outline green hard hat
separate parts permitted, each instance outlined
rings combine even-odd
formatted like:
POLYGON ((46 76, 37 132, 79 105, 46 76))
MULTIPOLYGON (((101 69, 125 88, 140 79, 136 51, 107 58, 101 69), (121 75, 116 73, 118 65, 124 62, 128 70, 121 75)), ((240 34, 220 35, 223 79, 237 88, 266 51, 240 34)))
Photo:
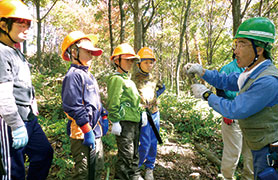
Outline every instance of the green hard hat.
POLYGON ((239 27, 235 36, 234 39, 241 38, 246 38, 255 40, 260 41, 266 43, 274 43, 275 39, 275 26, 272 21, 267 18, 263 17, 255 17, 244 21, 239 27))

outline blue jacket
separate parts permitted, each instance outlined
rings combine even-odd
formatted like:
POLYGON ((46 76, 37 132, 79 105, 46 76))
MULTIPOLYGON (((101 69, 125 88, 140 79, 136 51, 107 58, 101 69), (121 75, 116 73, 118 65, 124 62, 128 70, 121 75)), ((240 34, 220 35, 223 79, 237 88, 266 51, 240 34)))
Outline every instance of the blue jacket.
POLYGON ((102 116, 107 115, 106 111, 103 107, 101 101, 99 92, 99 88, 96 80, 93 76, 88 70, 88 66, 80 66, 72 63, 63 81, 62 89, 62 93, 63 109, 67 115, 69 119, 68 127, 68 135, 75 139, 83 139, 84 137, 80 127, 84 126, 88 121, 94 131, 96 138, 102 136, 103 133, 102 128, 102 116))
MULTIPOLYGON (((264 76, 253 83, 249 89, 245 92, 235 97, 235 99, 231 101, 217 96, 213 94, 208 98, 208 102, 211 107, 225 117, 232 119, 243 119, 257 113, 266 107, 271 107, 276 104, 278 104, 278 78, 271 76, 264 76)), ((240 73, 231 73, 229 76, 224 73, 220 73, 215 70, 213 71, 207 70, 202 78, 215 87, 219 89, 234 91, 239 91, 237 81, 240 73)), ((272 63, 270 60, 266 60, 247 78, 245 82, 247 82, 249 78, 255 78, 272 63)))

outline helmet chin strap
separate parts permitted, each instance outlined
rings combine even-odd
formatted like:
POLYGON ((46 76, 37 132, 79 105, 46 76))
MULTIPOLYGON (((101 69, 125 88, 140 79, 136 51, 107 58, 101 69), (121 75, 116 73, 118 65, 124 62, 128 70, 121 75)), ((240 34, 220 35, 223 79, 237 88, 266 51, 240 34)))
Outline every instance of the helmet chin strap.
POLYGON ((11 38, 10 34, 8 33, 10 32, 7 32, 1 28, 1 32, 5 33, 8 37, 13 43, 19 43, 17 42, 11 38))
POLYGON ((255 57, 251 64, 250 64, 246 67, 250 68, 253 64, 254 66, 254 64, 258 59, 259 55, 257 54, 257 50, 253 39, 251 39, 251 41, 255 55, 255 57))
POLYGON ((6 33, 10 40, 14 43, 19 43, 15 41, 11 38, 11 37, 9 33, 6 33))
POLYGON ((121 54, 119 57, 119 64, 118 66, 115 62, 116 67, 119 67, 124 73, 128 73, 128 71, 124 70, 121 66, 121 54))
POLYGON ((142 70, 141 65, 139 62, 139 69, 140 71, 139 72, 144 75, 147 76, 149 75, 149 73, 142 70))
POLYGON ((70 59, 72 59, 71 57, 75 58, 73 59, 75 60, 79 62, 82 66, 84 66, 82 62, 80 61, 79 56, 79 49, 75 43, 75 45, 77 53, 77 57, 73 57, 70 49, 69 48, 66 50, 69 55, 70 55, 70 59))

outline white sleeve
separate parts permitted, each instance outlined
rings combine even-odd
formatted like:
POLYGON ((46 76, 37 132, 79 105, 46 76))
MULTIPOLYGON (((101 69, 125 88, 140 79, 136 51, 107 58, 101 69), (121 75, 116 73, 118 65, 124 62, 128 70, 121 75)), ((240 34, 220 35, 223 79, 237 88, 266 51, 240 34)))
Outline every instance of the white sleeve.
POLYGON ((3 118, 4 120, 12 129, 13 130, 24 125, 24 123, 21 118, 18 112, 17 106, 15 102, 15 99, 13 95, 13 82, 7 82, 3 83, 0 83, 0 114, 3 118))

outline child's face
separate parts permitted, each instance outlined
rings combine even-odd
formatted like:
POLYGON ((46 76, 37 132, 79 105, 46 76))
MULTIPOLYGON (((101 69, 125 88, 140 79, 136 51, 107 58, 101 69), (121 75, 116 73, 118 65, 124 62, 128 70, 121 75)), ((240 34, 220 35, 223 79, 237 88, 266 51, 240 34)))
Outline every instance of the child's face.
POLYGON ((79 48, 79 59, 82 63, 84 65, 89 65, 91 60, 92 60, 92 52, 90 50, 82 49, 84 48, 79 48))
MULTIPOLYGON (((121 66, 125 71, 130 71, 133 65, 134 61, 134 59, 125 59, 134 55, 121 55, 121 60, 120 64, 119 64, 119 60, 116 60, 115 62, 121 66)), ((118 71, 120 72, 121 71, 118 67, 118 71)))
MULTIPOLYGON (((31 23, 31 21, 23 19, 19 19, 17 17, 15 21, 12 25, 11 32, 10 30, 9 34, 14 41, 18 42, 22 42, 27 39, 27 36, 29 32, 29 28, 31 23)), ((8 25, 3 21, 1 21, 0 25, 2 29, 8 32, 8 25)))
POLYGON ((141 62, 140 65, 142 70, 147 73, 150 73, 154 65, 154 61, 152 60, 145 60, 141 62))

